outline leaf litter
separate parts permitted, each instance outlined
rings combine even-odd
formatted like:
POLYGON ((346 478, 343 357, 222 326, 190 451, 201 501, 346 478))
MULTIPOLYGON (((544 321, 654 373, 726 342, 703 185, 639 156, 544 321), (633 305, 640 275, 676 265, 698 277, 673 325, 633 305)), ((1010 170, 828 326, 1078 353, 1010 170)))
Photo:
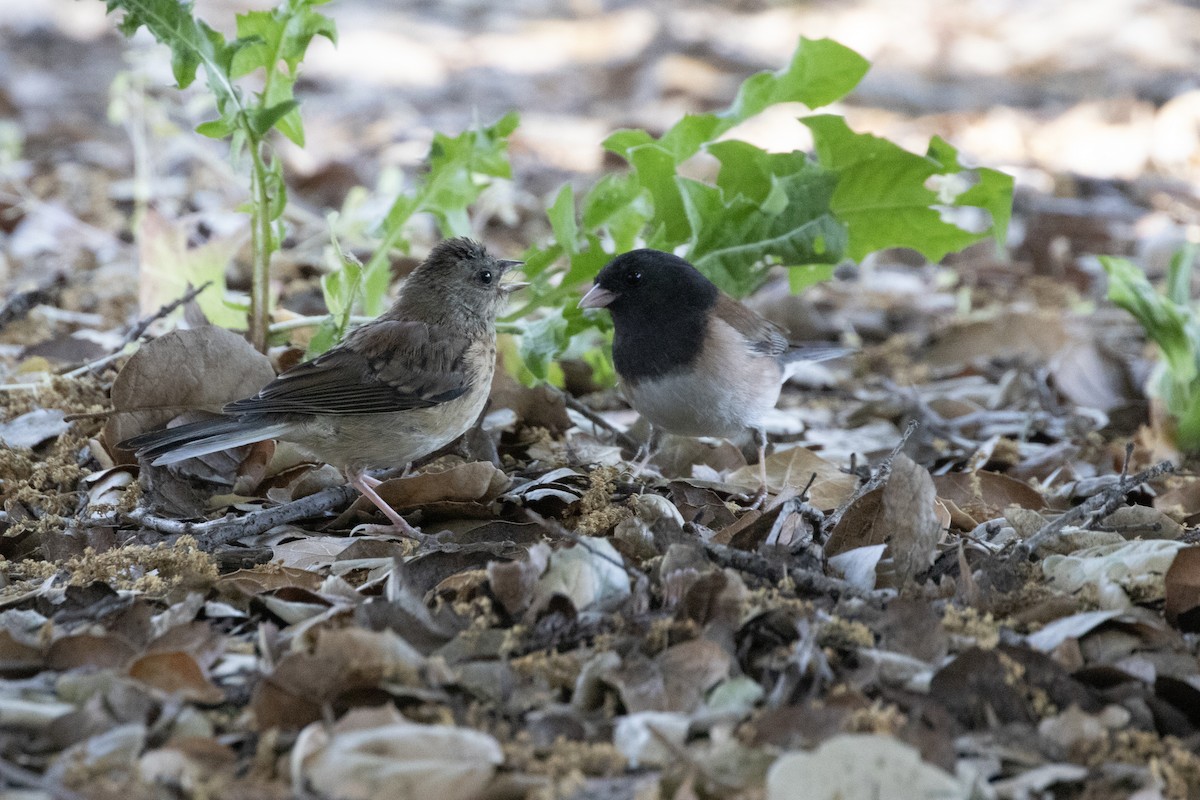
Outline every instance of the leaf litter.
MULTIPOLYGON (((1149 369, 1138 332, 1108 309, 1080 311, 1103 293, 1083 251, 1161 245, 1195 214, 1186 194, 1156 207, 1160 176, 1082 185, 1043 163, 1020 216, 1026 232, 1009 265, 975 250, 955 258, 951 275, 883 253, 868 267, 795 297, 773 282, 753 303, 793 331, 855 332, 864 344, 852 363, 784 391, 767 466, 772 498, 761 511, 743 507, 759 476, 736 443, 670 441, 640 475, 631 470, 631 417, 613 394, 587 386, 569 399, 498 376, 490 417, 466 439, 379 490, 439 538, 424 548, 358 524, 376 519, 325 469, 288 447, 262 446, 155 478, 113 447, 122 437, 251 393, 298 351, 262 356, 185 309, 185 329, 66 378, 85 361, 120 355, 137 259, 121 238, 127 210, 113 185, 126 157, 96 130, 75 167, 38 163, 37 200, 5 220, 6 268, 70 267, 52 283, 42 273, 1 314, 5 381, 37 388, 2 393, 0 652, 0 776, 37 796, 334 797, 797 797, 913 797, 921 787, 948 797, 1195 797, 1200 790, 1195 532, 1200 486, 1187 468, 1125 479, 1179 453, 1140 391, 1149 369), (622 436, 584 418, 578 402, 622 436)), ((237 278, 236 240, 220 217, 225 180, 202 162, 185 168, 194 188, 162 195, 148 242, 203 277, 237 278)), ((323 239, 301 218, 297 248, 279 264, 284 303, 301 304, 315 289, 303 242, 323 239)), ((177 271, 143 282, 144 315, 177 298, 177 271)), ((982 141, 1004 124, 963 115, 955 123, 982 141)), ((360 127, 322 119, 312 134, 353 139, 360 127)), ((542 233, 491 225, 487 235, 523 243, 542 233)), ((29 115, 31 152, 71 134, 47 135, 29 115)), ((950 116, 936 113, 903 124, 945 126, 950 116)), ((545 164, 533 163, 528 180, 547 183, 545 164)), ((621 69, 671 71, 668 60, 621 69)), ((706 56, 728 69, 727 51, 706 56)))

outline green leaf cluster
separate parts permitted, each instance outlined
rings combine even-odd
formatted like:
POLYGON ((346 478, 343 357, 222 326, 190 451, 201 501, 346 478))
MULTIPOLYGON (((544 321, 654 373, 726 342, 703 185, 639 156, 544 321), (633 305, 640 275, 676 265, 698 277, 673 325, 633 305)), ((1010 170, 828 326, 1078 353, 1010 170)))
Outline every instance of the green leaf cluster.
POLYGON ((1108 299, 1135 317, 1146 333, 1159 346, 1163 360, 1152 379, 1151 392, 1159 397, 1176 423, 1176 445, 1185 452, 1200 452, 1200 311, 1190 298, 1191 278, 1198 250, 1195 245, 1189 245, 1175 254, 1169 268, 1167 283, 1162 292, 1156 291, 1140 268, 1128 259, 1105 256, 1099 259, 1109 279, 1108 299))
POLYGON ((143 26, 161 43, 170 48, 173 74, 180 89, 191 86, 201 68, 216 108, 217 118, 198 125, 197 132, 213 138, 229 140, 232 158, 235 162, 248 153, 250 163, 251 199, 247 209, 251 216, 254 259, 250 314, 250 336, 259 349, 265 349, 269 299, 267 292, 270 257, 283 239, 282 217, 286 202, 286 190, 279 162, 270 157, 267 135, 276 129, 300 146, 305 140, 294 89, 302 61, 313 38, 321 35, 336 43, 335 22, 314 9, 329 0, 284 0, 272 10, 250 11, 236 16, 236 38, 229 39, 193 14, 193 3, 179 0, 105 0, 109 14, 122 9, 121 31, 130 36, 143 26), (244 89, 239 80, 261 71, 261 87, 258 91, 244 89))
POLYGON ((619 130, 606 139, 604 147, 627 162, 629 171, 606 175, 580 199, 565 185, 547 211, 554 241, 526 252, 526 273, 533 285, 528 303, 512 316, 524 317, 540 308, 554 308, 563 321, 551 325, 539 319, 527 322, 534 342, 521 348, 527 369, 538 380, 551 376, 545 366, 565 352, 573 337, 606 325, 606 316, 584 317, 572 300, 613 255, 641 246, 681 253, 726 292, 742 297, 760 286, 771 266, 787 266, 794 291, 831 276, 836 264, 887 247, 912 247, 933 261, 989 236, 1003 242, 1011 213, 1012 178, 990 169, 965 170, 950 144, 935 138, 925 155, 911 153, 884 139, 851 131, 840 116, 816 115, 801 120, 812 133, 816 153, 770 153, 746 142, 721 138, 739 124, 778 103, 797 102, 816 109, 844 97, 864 77, 869 63, 855 52, 829 39, 801 39, 788 65, 780 71, 759 73, 744 81, 731 105, 719 113, 686 115, 658 138, 643 130, 619 130), (715 161, 716 177, 708 181, 685 176, 684 165, 702 153, 715 161))
POLYGON ((471 234, 468 209, 488 185, 498 179, 511 179, 512 173, 507 150, 508 138, 520 123, 517 113, 509 113, 491 125, 476 126, 455 136, 435 133, 427 158, 428 171, 409 188, 399 193, 384 218, 379 231, 380 242, 363 270, 363 311, 369 315, 377 315, 384 310, 390 278, 390 253, 397 248, 407 251, 409 244, 407 224, 418 214, 431 214, 443 238, 471 234))

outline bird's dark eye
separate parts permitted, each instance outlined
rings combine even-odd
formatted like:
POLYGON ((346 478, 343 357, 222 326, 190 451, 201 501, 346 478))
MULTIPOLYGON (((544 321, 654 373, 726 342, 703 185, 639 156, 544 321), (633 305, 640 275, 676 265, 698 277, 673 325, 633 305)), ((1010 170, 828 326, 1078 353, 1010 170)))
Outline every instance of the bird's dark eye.
POLYGON ((493 273, 489 270, 484 269, 478 273, 478 277, 481 283, 485 285, 490 285, 493 280, 493 273))
POLYGON ((637 286, 641 281, 643 276, 640 271, 632 271, 625 276, 625 281, 628 286, 637 286))

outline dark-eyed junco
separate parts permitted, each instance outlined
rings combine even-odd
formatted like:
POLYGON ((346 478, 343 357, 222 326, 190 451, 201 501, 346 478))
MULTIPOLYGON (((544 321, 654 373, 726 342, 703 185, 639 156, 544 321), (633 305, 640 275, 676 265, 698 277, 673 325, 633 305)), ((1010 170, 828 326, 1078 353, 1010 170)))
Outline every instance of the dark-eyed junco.
POLYGON ((850 351, 833 345, 792 345, 782 330, 724 293, 686 260, 658 250, 640 249, 616 257, 599 272, 592 287, 579 302, 581 308, 608 308, 614 323, 613 360, 628 402, 654 427, 679 435, 730 438, 752 429, 757 435, 761 479, 765 490, 765 434, 761 421, 779 398, 786 363, 795 360, 820 361, 838 357, 850 351))
POLYGON ((506 296, 521 284, 501 284, 503 273, 520 262, 497 260, 475 241, 459 237, 439 243, 405 281, 400 297, 387 313, 353 331, 343 342, 319 357, 286 370, 255 395, 226 405, 220 418, 140 434, 118 445, 162 465, 266 439, 280 439, 295 443, 318 459, 343 469, 349 482, 372 501, 403 534, 421 536, 373 490, 380 482, 364 473, 366 469, 406 465, 440 448, 466 432, 479 416, 488 397, 496 359, 495 320, 506 296))

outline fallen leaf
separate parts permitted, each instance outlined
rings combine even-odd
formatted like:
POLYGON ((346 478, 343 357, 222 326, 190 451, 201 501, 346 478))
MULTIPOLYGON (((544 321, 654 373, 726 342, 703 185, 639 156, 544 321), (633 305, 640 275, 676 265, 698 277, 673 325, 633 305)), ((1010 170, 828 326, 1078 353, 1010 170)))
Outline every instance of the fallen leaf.
POLYGON ((934 797, 963 798, 970 796, 970 787, 937 767, 923 762, 917 749, 889 737, 873 735, 843 734, 827 740, 812 752, 788 752, 779 757, 770 768, 766 781, 766 800, 794 800, 801 796, 808 800, 909 800, 934 797))
POLYGON ((198 663, 190 654, 180 651, 150 653, 135 660, 128 669, 128 674, 136 680, 167 693, 179 696, 188 701, 206 704, 216 704, 224 701, 224 692, 209 681, 198 663))
MULTIPOLYGON (((798 492, 804 488, 815 475, 808 500, 813 507, 823 510, 833 509, 850 497, 857 486, 858 478, 841 471, 838 466, 804 447, 793 447, 770 454, 766 459, 768 488, 776 495, 788 487, 798 492)), ((760 482, 759 465, 755 464, 739 469, 728 476, 727 481, 730 485, 748 492, 758 491, 760 482)))
POLYGON ((900 585, 906 585, 932 564, 940 534, 940 522, 935 508, 936 492, 933 480, 926 470, 901 452, 893 459, 891 472, 884 486, 881 500, 882 514, 890 530, 889 545, 900 585))
POLYGON ((538 583, 538 596, 547 598, 555 593, 568 597, 576 609, 580 611, 591 608, 609 611, 630 595, 629 577, 622 565, 623 559, 608 539, 579 536, 579 543, 552 552, 548 569, 542 575, 538 583))
POLYGON ((7 447, 32 449, 46 441, 59 436, 70 428, 70 424, 64 420, 65 413, 61 410, 38 408, 0 424, 0 443, 7 447))
POLYGON ((253 394, 276 376, 270 360, 258 352, 242 337, 226 329, 210 326, 198 329, 173 331, 142 346, 126 363, 114 381, 111 393, 112 404, 116 412, 109 417, 104 430, 104 440, 111 451, 118 442, 140 433, 160 427, 183 412, 197 409, 217 412, 227 403, 253 394))
POLYGON ((469 800, 478 796, 494 775, 496 767, 504 762, 504 754, 498 742, 490 735, 473 729, 399 721, 373 727, 343 729, 326 734, 318 727, 315 731, 325 742, 305 755, 300 771, 311 787, 324 796, 341 800, 469 800))
POLYGON ((1200 606, 1200 546, 1191 546, 1178 550, 1164 577, 1165 597, 1164 613, 1169 622, 1184 631, 1193 632, 1200 630, 1200 615, 1196 611, 1200 606))

